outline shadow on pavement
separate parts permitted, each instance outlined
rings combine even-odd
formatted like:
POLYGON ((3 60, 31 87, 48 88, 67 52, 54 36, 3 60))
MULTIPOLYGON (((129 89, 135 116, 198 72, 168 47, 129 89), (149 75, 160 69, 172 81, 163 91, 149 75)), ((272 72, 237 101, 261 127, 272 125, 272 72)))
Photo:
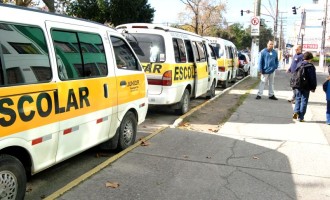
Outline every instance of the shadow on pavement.
POLYGON ((281 200, 290 199, 296 199, 296 193, 293 178, 290 173, 291 169, 289 161, 285 155, 276 151, 283 146, 283 141, 267 141, 268 148, 259 145, 218 135, 168 128, 150 140, 150 145, 138 147, 99 173, 62 196, 58 199, 181 199, 226 199, 230 200, 237 199, 277 199, 281 200), (108 188, 104 186, 108 181, 120 183, 118 188, 108 188))

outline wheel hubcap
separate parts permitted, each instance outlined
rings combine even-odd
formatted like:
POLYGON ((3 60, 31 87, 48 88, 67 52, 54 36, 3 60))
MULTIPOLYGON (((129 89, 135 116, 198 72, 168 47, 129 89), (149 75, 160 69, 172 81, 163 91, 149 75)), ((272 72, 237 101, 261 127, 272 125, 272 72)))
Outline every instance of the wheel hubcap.
POLYGON ((133 134, 133 125, 132 121, 130 121, 126 123, 125 126, 123 136, 125 143, 128 144, 131 142, 133 134))
POLYGON ((2 171, 0 174, 0 199, 3 200, 7 200, 16 199, 16 195, 18 187, 17 180, 13 173, 12 173, 9 171, 2 171))

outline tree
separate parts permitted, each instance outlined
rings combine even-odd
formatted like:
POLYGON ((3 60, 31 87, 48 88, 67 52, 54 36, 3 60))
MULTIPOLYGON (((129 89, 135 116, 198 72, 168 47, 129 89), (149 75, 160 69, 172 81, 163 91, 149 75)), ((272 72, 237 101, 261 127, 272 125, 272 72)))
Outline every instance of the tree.
POLYGON ((110 16, 112 24, 115 26, 125 23, 131 23, 138 22, 151 23, 153 20, 155 9, 150 6, 150 4, 148 4, 148 0, 111 0, 110 7, 110 16))
POLYGON ((110 21, 110 11, 109 13, 110 7, 110 2, 107 0, 75 0, 68 6, 67 11, 68 15, 69 15, 81 18, 87 19, 101 23, 105 23, 110 21))
POLYGON ((220 26, 222 19, 222 12, 224 12, 226 7, 225 8, 226 5, 222 3, 217 0, 179 0, 186 5, 186 11, 181 13, 180 12, 180 17, 183 22, 187 22, 184 24, 187 24, 193 29, 196 34, 204 35, 208 35, 210 32, 212 28, 220 26))
POLYGON ((49 12, 55 12, 55 9, 54 0, 43 0, 43 1, 48 8, 49 12))

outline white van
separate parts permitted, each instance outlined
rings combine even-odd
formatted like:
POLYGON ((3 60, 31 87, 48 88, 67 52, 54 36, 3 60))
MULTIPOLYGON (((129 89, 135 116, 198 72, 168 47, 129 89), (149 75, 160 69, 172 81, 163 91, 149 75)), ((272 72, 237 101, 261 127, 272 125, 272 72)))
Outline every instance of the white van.
POLYGON ((218 74, 218 79, 220 83, 223 88, 227 88, 229 82, 236 82, 237 75, 239 63, 237 51, 236 46, 230 41, 221 38, 211 37, 204 37, 210 41, 216 52, 218 59, 217 61, 219 69, 218 74))
POLYGON ((191 97, 196 98, 205 94, 211 98, 215 96, 215 89, 217 82, 217 75, 216 57, 213 48, 207 40, 196 34, 186 31, 170 27, 144 23, 135 23, 131 24, 125 24, 117 26, 116 29, 124 35, 131 45, 140 60, 147 75, 148 81, 148 96, 150 105, 169 105, 175 110, 177 114, 185 114, 189 109, 189 102, 191 97))
POLYGON ((32 175, 101 143, 103 148, 115 148, 124 149, 135 142, 137 126, 145 120, 148 107, 147 86, 147 79, 142 67, 134 52, 123 36, 116 31, 104 25, 10 5, 0 4, 0 175, 0 199, 23 199, 25 194, 26 180, 27 175, 32 175))

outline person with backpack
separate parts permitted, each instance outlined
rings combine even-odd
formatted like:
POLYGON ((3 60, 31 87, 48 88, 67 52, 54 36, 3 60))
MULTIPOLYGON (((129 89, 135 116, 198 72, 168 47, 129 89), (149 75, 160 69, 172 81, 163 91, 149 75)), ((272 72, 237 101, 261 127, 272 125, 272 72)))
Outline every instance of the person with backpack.
POLYGON ((326 122, 329 126, 330 124, 330 64, 328 67, 328 73, 329 75, 326 80, 323 84, 323 89, 326 94, 327 105, 326 116, 326 122))
POLYGON ((304 118, 307 108, 310 92, 315 92, 315 91, 317 84, 316 71, 315 67, 311 62, 311 61, 313 57, 312 53, 308 52, 304 52, 303 57, 304 61, 299 64, 296 69, 293 75, 291 80, 291 84, 290 84, 292 88, 296 89, 296 97, 293 118, 301 122, 305 122, 304 118))
POLYGON ((261 75, 261 81, 259 85, 259 90, 257 94, 256 99, 259 100, 263 94, 264 87, 266 82, 268 81, 269 89, 268 93, 269 99, 274 100, 279 100, 275 97, 274 92, 274 83, 275 71, 278 67, 279 64, 277 52, 273 49, 274 44, 273 41, 269 40, 267 44, 267 48, 265 48, 260 52, 258 66, 258 71, 261 75))
MULTIPOLYGON (((295 50, 296 54, 293 57, 292 62, 290 67, 287 71, 287 73, 291 73, 291 77, 292 76, 296 69, 298 64, 303 61, 303 58, 302 49, 301 45, 297 45, 295 46, 295 50)), ((295 99, 296 93, 295 89, 292 88, 293 93, 292 97, 287 101, 293 104, 295 103, 295 99)))

